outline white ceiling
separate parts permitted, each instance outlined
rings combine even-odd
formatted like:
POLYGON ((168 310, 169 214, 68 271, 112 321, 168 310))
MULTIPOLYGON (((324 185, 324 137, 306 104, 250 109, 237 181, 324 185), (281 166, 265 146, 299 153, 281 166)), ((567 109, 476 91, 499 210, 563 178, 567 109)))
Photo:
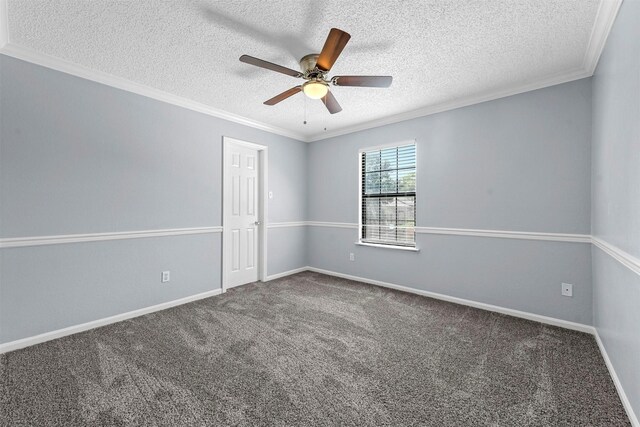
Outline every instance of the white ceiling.
POLYGON ((107 74, 204 105, 278 132, 310 140, 385 123, 590 75, 613 18, 602 11, 618 0, 540 0, 338 1, 210 1, 8 0, 8 41, 13 50, 41 54, 107 74), (238 62, 238 57, 245 53, 298 70, 297 61, 303 55, 320 51, 331 26, 347 31, 353 36, 329 75, 368 74, 393 75, 394 81, 390 89, 336 87, 332 89, 344 111, 331 116, 320 101, 311 100, 300 94, 270 108, 262 102, 302 81, 238 62), (305 106, 308 124, 303 125, 305 106))

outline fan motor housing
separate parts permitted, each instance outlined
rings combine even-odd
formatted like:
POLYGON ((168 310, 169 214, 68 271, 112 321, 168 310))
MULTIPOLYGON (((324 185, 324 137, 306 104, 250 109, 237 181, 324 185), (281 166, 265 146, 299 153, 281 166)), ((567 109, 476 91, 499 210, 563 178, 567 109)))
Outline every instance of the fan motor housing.
POLYGON ((316 69, 316 65, 319 54, 308 54, 302 58, 299 62, 302 72, 306 75, 311 77, 315 77, 321 73, 316 69))

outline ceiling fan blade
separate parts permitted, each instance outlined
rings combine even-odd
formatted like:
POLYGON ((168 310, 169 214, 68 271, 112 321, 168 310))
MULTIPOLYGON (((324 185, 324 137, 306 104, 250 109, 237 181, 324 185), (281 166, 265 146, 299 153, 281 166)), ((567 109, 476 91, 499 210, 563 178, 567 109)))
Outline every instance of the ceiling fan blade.
POLYGON ((390 86, 392 82, 392 76, 335 76, 332 80, 335 85, 340 86, 374 87, 386 88, 390 86))
POLYGON ((316 64, 317 68, 325 72, 330 70, 349 40, 351 36, 347 33, 336 28, 332 28, 326 40, 323 48, 319 56, 316 64))
POLYGON ((252 65, 267 69, 295 77, 302 77, 302 73, 286 67, 263 60, 247 55, 243 55, 238 59, 242 62, 252 65))
POLYGON ((331 114, 334 114, 339 112, 342 111, 342 108, 339 104, 336 99, 333 95, 331 91, 330 91, 322 98, 321 99, 322 101, 325 105, 331 114))
POLYGON ((269 105, 271 106, 276 104, 294 95, 302 90, 302 86, 297 86, 286 91, 264 102, 265 105, 269 105))

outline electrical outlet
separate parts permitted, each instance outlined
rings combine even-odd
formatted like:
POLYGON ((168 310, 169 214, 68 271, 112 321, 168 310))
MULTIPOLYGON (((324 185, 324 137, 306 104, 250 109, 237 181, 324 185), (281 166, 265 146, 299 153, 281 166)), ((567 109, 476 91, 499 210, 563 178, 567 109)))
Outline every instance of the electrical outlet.
POLYGON ((268 197, 269 199, 273 199, 273 192, 271 191, 268 192, 268 197))
POLYGON ((572 297, 573 291, 573 286, 572 284, 562 283, 561 288, 561 293, 563 296, 572 297))
POLYGON ((169 282, 170 280, 170 271, 163 271, 161 277, 161 281, 162 283, 169 282))
POLYGON ((349 256, 349 260, 351 261, 355 261, 355 257, 354 253, 350 253, 349 256))

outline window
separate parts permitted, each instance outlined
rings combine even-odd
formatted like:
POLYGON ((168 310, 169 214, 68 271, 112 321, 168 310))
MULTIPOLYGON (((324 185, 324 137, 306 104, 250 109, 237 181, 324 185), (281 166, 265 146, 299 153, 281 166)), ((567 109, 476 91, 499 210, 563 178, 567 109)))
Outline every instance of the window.
POLYGON ((364 243, 382 244, 387 245, 415 247, 416 165, 416 152, 414 143, 362 151, 360 155, 361 174, 360 241, 364 243))

